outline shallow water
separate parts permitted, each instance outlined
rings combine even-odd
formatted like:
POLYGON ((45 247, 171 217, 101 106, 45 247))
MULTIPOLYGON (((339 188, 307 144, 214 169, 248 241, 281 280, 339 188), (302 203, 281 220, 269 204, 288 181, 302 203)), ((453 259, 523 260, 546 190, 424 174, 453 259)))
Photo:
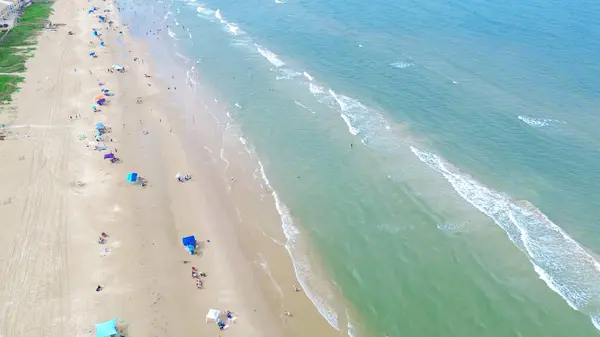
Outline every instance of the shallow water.
MULTIPOLYGON (((270 183, 292 216, 283 219, 303 229, 328 272, 313 276, 307 265, 297 270, 307 283, 331 282, 327 290, 309 288, 314 301, 333 326, 356 335, 489 336, 585 336, 598 333, 590 320, 600 316, 600 267, 594 253, 600 251, 600 242, 596 222, 600 215, 598 199, 594 193, 599 187, 597 114, 598 86, 594 80, 600 71, 596 55, 600 48, 599 5, 584 1, 566 3, 534 1, 497 3, 486 1, 366 2, 352 1, 193 1, 133 2, 138 9, 137 20, 170 26, 159 35, 188 70, 188 83, 209 83, 238 125, 248 146, 256 149, 270 183)), ((307 263, 297 250, 296 263, 307 263)))

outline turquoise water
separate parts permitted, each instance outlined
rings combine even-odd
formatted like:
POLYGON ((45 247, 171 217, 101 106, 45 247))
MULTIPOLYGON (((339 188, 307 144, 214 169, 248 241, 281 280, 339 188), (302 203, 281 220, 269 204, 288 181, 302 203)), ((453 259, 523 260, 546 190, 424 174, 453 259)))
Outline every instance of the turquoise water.
POLYGON ((600 190, 599 101, 600 5, 589 1, 437 1, 326 1, 209 0, 136 3, 135 19, 163 28, 160 41, 170 46, 164 53, 179 53, 191 89, 200 82, 211 84, 250 146, 255 149, 278 197, 291 213, 282 217, 300 279, 325 318, 340 331, 357 336, 381 335, 400 336, 592 336, 600 325, 600 266, 594 253, 600 252, 600 202, 595 192, 600 190), (309 242, 328 271, 315 275, 296 242, 309 242), (298 238, 294 226, 309 234, 298 238))

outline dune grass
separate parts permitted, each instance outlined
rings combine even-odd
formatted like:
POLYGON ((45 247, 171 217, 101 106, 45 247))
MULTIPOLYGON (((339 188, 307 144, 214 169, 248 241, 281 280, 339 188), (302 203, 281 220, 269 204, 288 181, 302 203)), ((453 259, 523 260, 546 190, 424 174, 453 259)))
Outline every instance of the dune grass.
POLYGON ((0 43, 0 73, 12 75, 0 75, 0 104, 10 102, 10 97, 18 88, 17 84, 24 79, 17 74, 26 71, 26 62, 28 58, 32 56, 35 49, 36 39, 37 34, 44 29, 44 24, 52 12, 52 3, 47 2, 45 3, 35 3, 25 9, 16 26, 11 29, 0 43))
POLYGON ((12 94, 19 89, 18 84, 23 81, 24 78, 22 76, 8 75, 0 75, 0 104, 4 104, 10 102, 12 94))

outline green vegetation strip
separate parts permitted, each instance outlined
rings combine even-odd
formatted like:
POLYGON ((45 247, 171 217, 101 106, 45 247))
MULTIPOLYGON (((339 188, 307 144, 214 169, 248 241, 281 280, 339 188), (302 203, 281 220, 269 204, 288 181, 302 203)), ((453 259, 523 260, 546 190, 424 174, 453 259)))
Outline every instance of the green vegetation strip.
MULTIPOLYGON (((10 74, 15 73, 20 73, 25 71, 25 62, 32 55, 35 48, 37 34, 44 29, 44 25, 52 11, 52 3, 47 2, 43 3, 35 3, 28 7, 24 8, 24 12, 21 16, 16 26, 11 29, 0 43, 0 73, 10 74)), ((9 102, 11 94, 18 89, 17 83, 22 82, 22 77, 16 76, 0 75, 0 104, 9 102)))
POLYGON ((20 76, 8 75, 0 75, 0 105, 11 101, 11 95, 19 89, 18 84, 23 81, 24 78, 20 76))

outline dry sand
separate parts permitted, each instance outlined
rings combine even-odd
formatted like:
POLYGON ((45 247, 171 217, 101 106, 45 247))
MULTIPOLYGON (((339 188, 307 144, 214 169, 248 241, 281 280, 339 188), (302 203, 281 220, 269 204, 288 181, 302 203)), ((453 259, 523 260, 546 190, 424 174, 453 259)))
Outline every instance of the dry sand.
MULTIPOLYGON (((36 55, 29 61, 26 79, 13 103, 17 110, 0 112, 0 122, 8 125, 9 136, 0 146, 0 336, 95 336, 94 323, 117 317, 129 336, 217 336, 221 334, 215 324, 204 323, 208 308, 233 311, 238 318, 222 335, 235 336, 339 336, 318 313, 304 294, 295 292, 292 287, 296 281, 287 251, 278 242, 284 242, 272 200, 267 192, 260 194, 260 183, 253 178, 255 171, 241 155, 230 160, 226 172, 214 153, 200 149, 216 148, 222 131, 219 126, 210 124, 206 114, 197 113, 205 131, 192 144, 183 134, 183 121, 174 117, 171 93, 154 77, 148 80, 143 74, 153 72, 144 42, 132 40, 123 27, 127 53, 115 43, 118 32, 108 29, 87 13, 87 4, 70 0, 58 0, 51 21, 67 24, 54 32, 46 31, 40 36, 36 55), (108 149, 116 150, 123 163, 111 165, 101 154, 85 146, 92 140, 97 121, 113 127, 105 139, 108 149), (101 112, 92 112, 93 98, 100 93, 99 81, 116 94, 101 112), (181 237, 194 234, 201 242, 201 256, 188 256, 182 247, 181 237), (150 181, 146 188, 125 183, 125 176, 128 171, 135 171, 150 181), (191 265, 206 273, 205 289, 197 290, 191 275, 191 265), (100 49, 91 34, 92 28, 100 28, 107 45, 100 49), (176 171, 193 175, 193 181, 182 184, 174 180, 176 171), (126 74, 109 73, 105 70, 115 63, 128 67, 126 74), (101 231, 110 234, 105 245, 96 242, 101 231), (99 54, 97 60, 87 56, 93 49, 99 54), (134 55, 148 62, 133 62, 134 55), (136 104, 136 97, 145 97, 142 104, 136 104), (294 317, 284 317, 283 311, 290 311, 294 317), (97 285, 105 286, 101 292, 95 292, 97 285)), ((102 10, 108 2, 93 1, 102 10)))

